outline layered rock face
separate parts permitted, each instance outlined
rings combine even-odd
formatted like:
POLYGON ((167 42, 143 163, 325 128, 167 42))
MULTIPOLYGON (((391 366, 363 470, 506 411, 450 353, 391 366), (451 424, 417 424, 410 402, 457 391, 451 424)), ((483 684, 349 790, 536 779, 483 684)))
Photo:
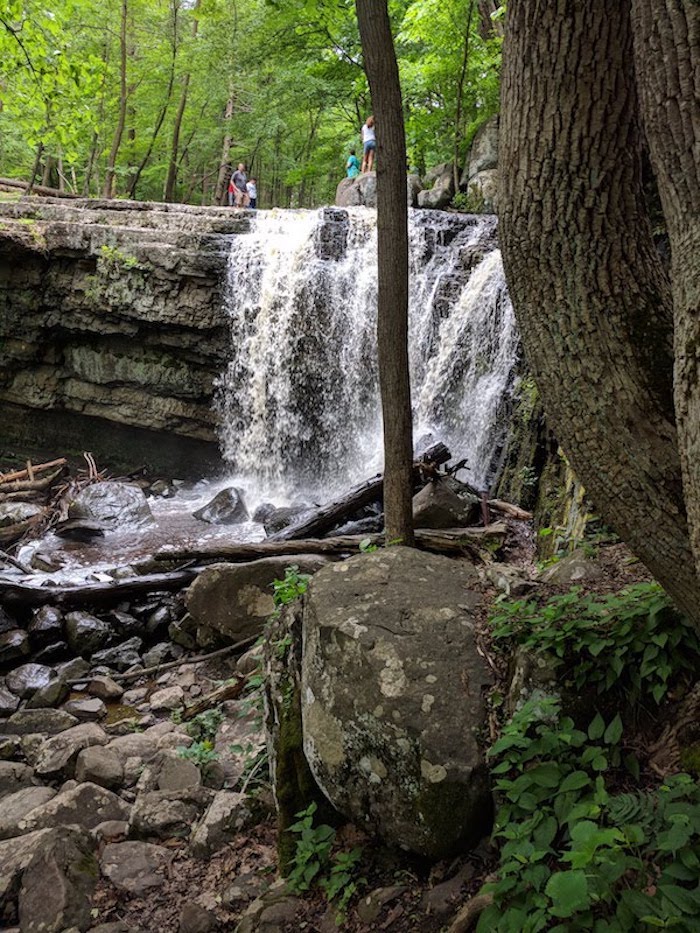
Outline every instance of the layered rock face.
POLYGON ((26 199, 0 206, 0 415, 5 443, 90 450, 114 463, 137 465, 146 461, 158 469, 175 464, 183 472, 198 470, 206 460, 217 460, 212 402, 214 381, 226 364, 229 336, 222 301, 231 236, 248 231, 250 214, 229 209, 119 201, 26 199))

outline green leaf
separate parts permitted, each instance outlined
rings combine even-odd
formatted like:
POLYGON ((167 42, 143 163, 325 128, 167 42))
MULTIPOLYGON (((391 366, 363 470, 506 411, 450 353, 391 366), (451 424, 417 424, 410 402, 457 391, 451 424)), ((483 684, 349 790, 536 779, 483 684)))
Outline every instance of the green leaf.
POLYGON ((587 773, 579 770, 580 771, 575 771, 567 776, 559 787, 559 794, 571 791, 578 790, 591 784, 591 778, 587 773))
POLYGON ((601 715, 597 714, 591 723, 588 729, 588 737, 592 740, 598 740, 603 736, 605 729, 605 723, 601 715))
POLYGON ((623 727, 621 718, 619 714, 617 714, 605 731, 603 738, 606 744, 616 744, 619 742, 623 732, 623 727))
POLYGON ((590 903, 590 898, 587 878, 585 872, 581 870, 572 870, 559 872, 551 876, 544 891, 552 900, 553 904, 551 912, 554 916, 562 918, 570 917, 577 912, 588 907, 590 903))

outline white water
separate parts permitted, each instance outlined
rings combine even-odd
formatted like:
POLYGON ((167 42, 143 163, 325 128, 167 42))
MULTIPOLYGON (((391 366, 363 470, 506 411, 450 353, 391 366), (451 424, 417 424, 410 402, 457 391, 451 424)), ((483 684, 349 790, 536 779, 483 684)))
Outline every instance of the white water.
MULTIPOLYGON (((257 214, 250 234, 234 238, 229 262, 227 310, 231 323, 231 361, 219 384, 218 408, 222 454, 234 474, 257 496, 279 499, 301 493, 322 499, 381 468, 381 422, 375 357, 376 295, 376 213, 358 207, 344 212, 274 211, 257 214)), ((486 489, 492 480, 506 429, 506 413, 520 342, 495 241, 495 218, 412 210, 410 221, 410 348, 415 438, 430 433, 447 443, 456 459, 467 458, 469 482, 486 489)))

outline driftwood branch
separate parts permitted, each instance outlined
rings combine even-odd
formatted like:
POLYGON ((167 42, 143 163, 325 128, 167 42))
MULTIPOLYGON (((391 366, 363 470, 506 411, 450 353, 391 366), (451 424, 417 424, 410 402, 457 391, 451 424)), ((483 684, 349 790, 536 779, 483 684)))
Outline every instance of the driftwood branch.
POLYGON ((240 696, 247 682, 247 677, 240 677, 230 682, 225 683, 210 693, 191 704, 184 707, 181 714, 182 719, 186 721, 190 720, 209 709, 227 700, 234 699, 240 696))
MULTIPOLYGON (((35 193, 46 196, 50 196, 64 198, 75 198, 79 197, 77 194, 42 185, 33 185, 31 188, 31 193, 35 193)), ((0 186, 5 187, 18 188, 27 191, 30 187, 29 183, 15 179, 0 177, 0 186)))
POLYGON ((479 917, 493 902, 493 895, 490 893, 481 893, 475 895, 467 901, 456 916, 449 928, 447 933, 467 933, 472 928, 479 917))
MULTIPOLYGON (((324 554, 332 557, 359 552, 360 544, 366 541, 371 545, 383 546, 384 542, 383 534, 367 535, 344 535, 318 539, 312 538, 300 540, 279 541, 271 538, 261 542, 225 545, 216 545, 206 548, 158 551, 154 556, 156 561, 173 562, 192 560, 199 562, 218 560, 233 562, 244 562, 270 556, 293 556, 303 554, 324 554)), ((419 529, 415 532, 417 548, 447 554, 476 553, 499 548, 507 537, 507 526, 500 522, 484 527, 473 527, 453 529, 419 529)))
MULTIPOLYGON (((383 474, 378 474, 352 488, 341 497, 314 509, 310 515, 290 525, 269 537, 268 541, 285 541, 320 536, 332 530, 332 528, 345 521, 360 509, 381 498, 383 491, 383 474)), ((426 450, 414 464, 414 480, 417 485, 422 484, 424 473, 432 471, 449 460, 450 452, 444 444, 439 443, 426 450)))
POLYGON ((60 477, 63 472, 63 468, 61 467, 42 479, 21 479, 13 481, 9 481, 5 479, 0 480, 0 494, 22 492, 28 492, 43 491, 47 489, 60 477))
POLYGON ((518 506, 500 499, 492 499, 487 502, 491 509, 514 519, 524 521, 529 521, 533 519, 533 514, 523 509, 518 506))

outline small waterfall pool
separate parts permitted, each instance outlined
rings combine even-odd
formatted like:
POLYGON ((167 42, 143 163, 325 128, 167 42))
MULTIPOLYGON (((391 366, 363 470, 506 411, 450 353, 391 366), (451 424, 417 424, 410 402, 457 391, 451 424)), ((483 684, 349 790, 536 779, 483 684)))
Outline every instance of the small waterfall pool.
MULTIPOLYGON (((238 480, 264 498, 287 499, 297 494, 322 499, 381 468, 381 420, 376 357, 376 212, 361 208, 329 209, 318 211, 273 211, 257 214, 250 234, 234 238, 229 259, 226 310, 231 322, 231 357, 218 385, 219 436, 224 460, 238 480)), ((506 413, 520 347, 517 330, 504 279, 494 217, 414 210, 410 212, 410 356, 416 442, 427 433, 446 442, 457 459, 466 458, 468 479, 477 488, 487 488, 495 474, 506 428, 506 413)))

